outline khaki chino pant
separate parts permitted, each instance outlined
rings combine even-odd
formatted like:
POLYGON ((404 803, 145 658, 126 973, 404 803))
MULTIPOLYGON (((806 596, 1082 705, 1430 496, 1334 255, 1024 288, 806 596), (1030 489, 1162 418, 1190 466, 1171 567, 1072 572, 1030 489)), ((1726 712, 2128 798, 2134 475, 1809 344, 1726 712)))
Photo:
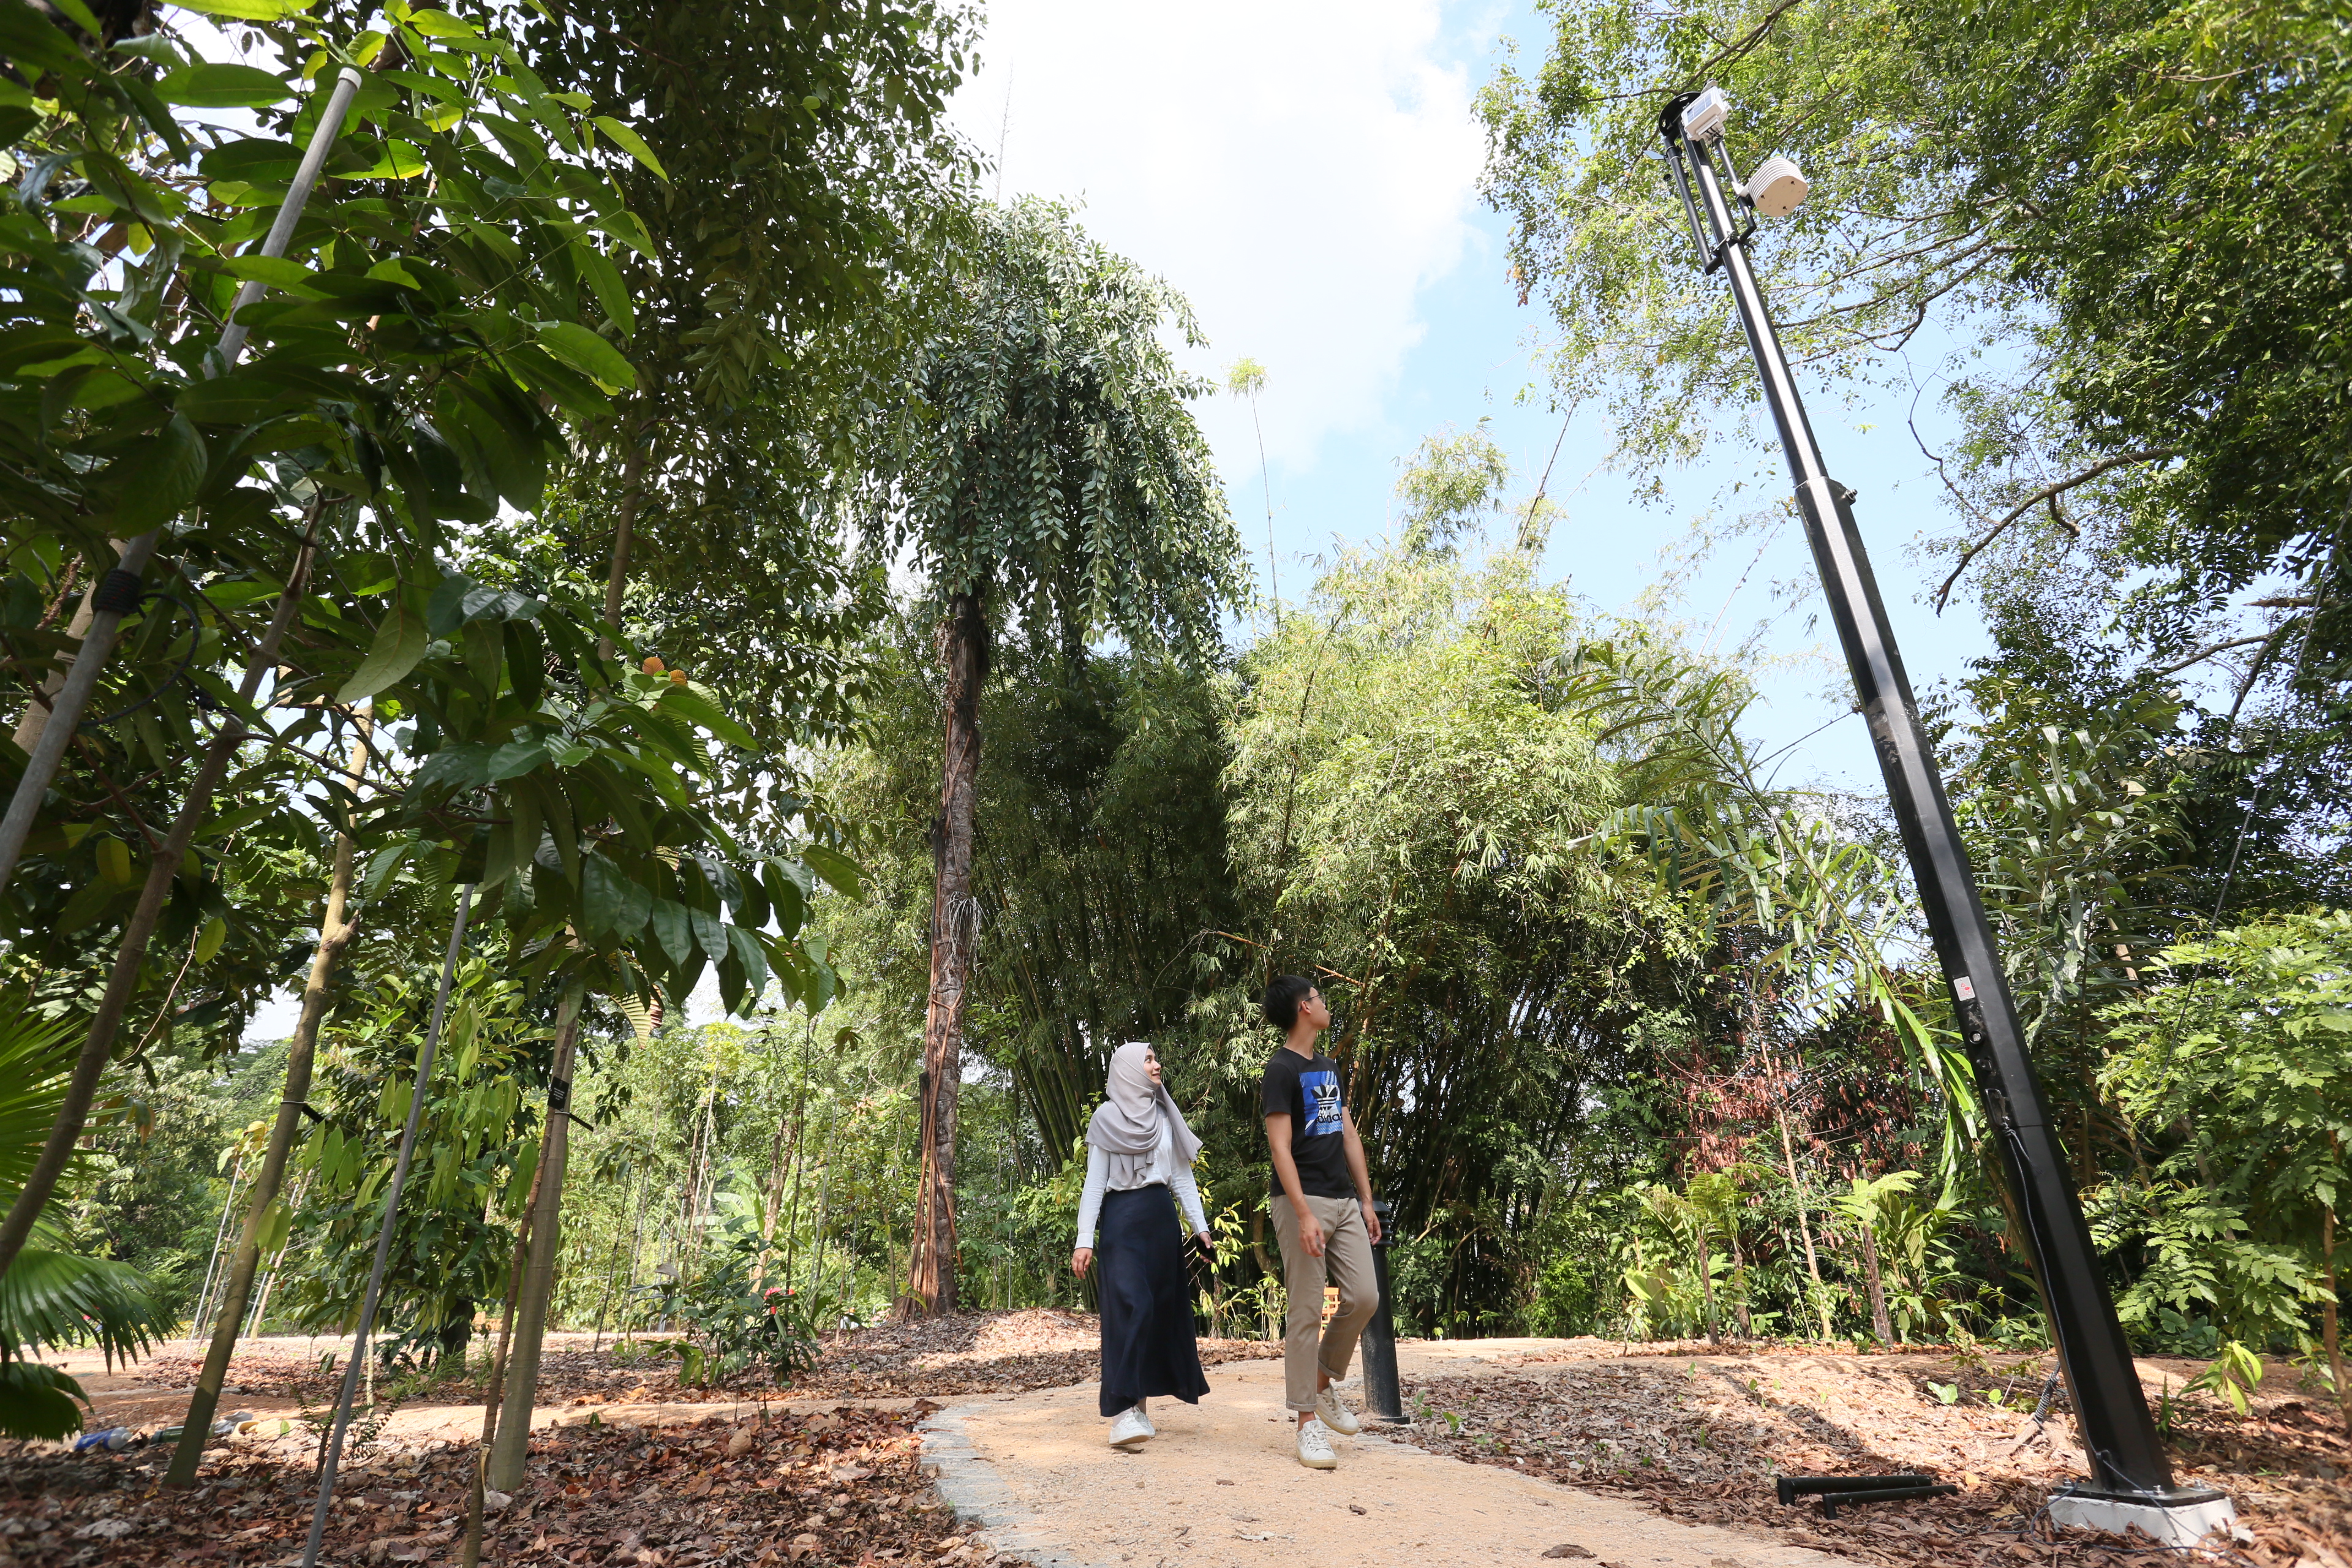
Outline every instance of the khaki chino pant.
POLYGON ((1344 1379, 1361 1331, 1377 1308, 1378 1291, 1371 1247, 1358 1199, 1307 1196, 1305 1202, 1324 1231, 1325 1247, 1322 1258, 1310 1256, 1299 1241, 1297 1215, 1287 1196, 1276 1195, 1269 1200, 1282 1258, 1287 1302, 1285 1355, 1286 1407, 1295 1412, 1312 1412, 1316 1407, 1318 1369, 1336 1384, 1344 1379), (1320 1324, 1326 1278, 1339 1291, 1338 1308, 1328 1326, 1320 1324))

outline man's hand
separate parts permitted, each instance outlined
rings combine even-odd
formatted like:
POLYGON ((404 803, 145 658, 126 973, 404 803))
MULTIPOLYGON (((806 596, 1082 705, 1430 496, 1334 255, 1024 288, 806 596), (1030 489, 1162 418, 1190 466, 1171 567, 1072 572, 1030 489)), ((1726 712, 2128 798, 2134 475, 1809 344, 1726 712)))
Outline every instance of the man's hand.
POLYGON ((1325 1252, 1325 1237, 1322 1227, 1311 1210, 1301 1205, 1293 1208, 1298 1223, 1298 1239, 1309 1257, 1321 1258, 1325 1252))
POLYGON ((1382 1226, 1370 1200, 1359 1200, 1370 1241, 1376 1246, 1382 1238, 1382 1226))
POLYGON ((1085 1277, 1090 1266, 1094 1253, 1091 1247, 1081 1247, 1075 1249, 1071 1258, 1071 1265, 1074 1274, 1081 1278, 1085 1277))

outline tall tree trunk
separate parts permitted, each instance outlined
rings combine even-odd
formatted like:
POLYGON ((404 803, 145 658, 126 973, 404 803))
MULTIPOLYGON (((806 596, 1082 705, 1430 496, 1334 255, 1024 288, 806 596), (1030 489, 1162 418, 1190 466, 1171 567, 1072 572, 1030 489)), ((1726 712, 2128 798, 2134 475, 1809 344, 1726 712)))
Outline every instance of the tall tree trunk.
POLYGON ((570 1089, 584 986, 577 977, 567 985, 560 1004, 554 1062, 551 1068, 548 1110, 534 1181, 536 1198, 530 1216, 530 1251, 513 1309, 514 1332, 508 1352, 505 1400, 488 1464, 488 1485, 499 1491, 513 1491, 524 1479, 531 1414, 561 1238, 561 1208, 567 1164, 570 1089))
POLYGON ((1712 1287, 1711 1273, 1711 1248, 1706 1229, 1702 1226, 1697 1228, 1698 1242, 1697 1250, 1698 1272, 1702 1289, 1706 1331, 1711 1343, 1721 1343, 1721 1335, 1718 1312, 1712 1287))
MULTIPOLYGON (((647 421, 640 420, 629 436, 629 449, 625 463, 604 608, 604 620, 614 632, 619 630, 633 544, 634 526, 642 500, 645 470, 648 461, 647 421)), ((611 658, 616 648, 612 635, 602 635, 599 640, 599 658, 611 658)))
POLYGON ((1793 1156, 1793 1148, 1784 1095, 1775 1107, 1784 1157, 1784 1163, 1795 1200, 1796 1215, 1808 1270, 1813 1288, 1813 1303, 1821 1316, 1823 1340, 1832 1337, 1832 1323, 1826 1301, 1822 1298, 1822 1279, 1808 1220, 1804 1191, 1793 1156))
POLYGON ((2336 1213, 2332 1205, 2323 1207, 2322 1243, 2326 1283, 2330 1295, 2322 1310, 2323 1345, 2329 1363, 2332 1382, 2347 1431, 2352 1431, 2352 1388, 2347 1388, 2340 1337, 2337 1271, 2334 1261, 2336 1213))
MULTIPOLYGON (((154 930, 194 835, 212 817, 211 800, 247 731, 242 720, 232 714, 206 749, 178 814, 152 859, 139 900, 125 927, 107 986, 93 1014, 65 1095, 37 1161, 0 1226, 0 1273, 5 1273, 29 1237, 36 1219, 52 1194, 82 1132, 98 1086, 139 984, 154 930)), ((318 515, 315 510, 270 622, 248 660, 238 694, 241 706, 250 706, 266 675, 277 665, 279 647, 303 597, 313 552, 318 515)))
POLYGON ((1874 1332, 1882 1343, 1891 1345, 1895 1341, 1886 1301, 1873 1226, 1865 1224, 1858 1226, 1867 1294, 1872 1314, 1874 1332))
POLYGON ((808 1054, 804 1042, 799 1087, 796 1100, 793 1141, 793 1165, 786 1234, 783 1275, 788 1284, 797 1278, 796 1267, 801 1195, 808 1153, 804 1140, 806 1103, 808 1089, 808 1054))
POLYGON ((934 829, 935 891, 930 930, 930 971, 919 1135, 922 1161, 906 1306, 926 1316, 955 1312, 957 1253, 953 1176, 961 1043, 979 919, 972 890, 973 827, 982 741, 978 710, 990 660, 983 604, 976 593, 955 595, 940 634, 946 678, 941 806, 934 829))
POLYGON ((190 1342, 201 1335, 213 1309, 215 1286, 223 1283, 220 1268, 220 1255, 227 1242, 230 1222, 236 1211, 236 1200, 246 1173, 246 1159, 241 1153, 232 1167, 228 1194, 216 1226, 215 1239, 207 1266, 207 1271, 191 1321, 190 1342))
MULTIPOLYGON (((754 1289, 763 1294, 768 1285, 769 1263, 782 1216, 782 1205, 787 1182, 787 1119, 778 1114, 772 1140, 770 1169, 763 1189, 761 1232, 761 1243, 754 1272, 754 1289)), ((796 1126, 789 1147, 795 1164, 799 1152, 796 1126)), ((790 1279, 788 1268, 783 1277, 790 1279)))
MULTIPOLYGON (((29 754, 45 731, 53 700, 62 689, 70 667, 63 664, 44 678, 36 699, 28 703, 16 727, 13 739, 20 751, 29 754)), ((67 635, 79 644, 89 628, 95 614, 99 583, 94 581, 85 591, 68 626, 67 635)), ((120 559, 127 542, 110 539, 109 542, 120 559)), ((78 557, 68 568, 73 571, 79 563, 78 557)))
MULTIPOLYGON (((2339 1330, 2338 1275, 2334 1258, 2335 1246, 2336 1211, 2333 1204, 2323 1206, 2322 1246, 2326 1281, 2329 1295, 2322 1313, 2323 1341, 2336 1398, 2348 1432, 2352 1432, 2352 1387, 2347 1387, 2339 1330)), ((2342 1149, 2336 1133, 2329 1134, 2331 1151, 2340 1161, 2342 1149)))
POLYGON ((1747 1271, 1736 1222, 1730 1232, 1730 1247, 1735 1310, 1741 1340, 1753 1339, 1752 1320, 1747 1285, 1747 1271))
MULTIPOLYGON (((458 1556, 459 1568, 478 1568, 481 1559, 488 1490, 487 1474, 493 1458, 505 1393, 504 1383, 520 1297, 534 1242, 541 1195, 548 1188, 545 1155, 537 1166, 514 1245, 499 1334, 489 1365, 483 1411, 483 1425, 473 1467, 465 1526, 458 1556)), ((525 1433, 527 1442, 529 1404, 525 1402, 525 1433)), ((562 1119, 551 1112, 551 1124, 562 1119)))
MULTIPOLYGON (((290 1046, 280 1104, 252 1191, 205 1362, 198 1376, 165 1484, 193 1486, 202 1452, 246 1313, 260 1258, 262 1228, 278 1194, 310 1082, 317 1038, 327 1006, 329 985, 335 964, 357 929, 345 916, 355 868, 356 845, 349 834, 339 834, 329 892, 297 1027, 290 1046)), ((363 718, 351 753, 348 774, 356 786, 369 762, 370 719, 363 718)))

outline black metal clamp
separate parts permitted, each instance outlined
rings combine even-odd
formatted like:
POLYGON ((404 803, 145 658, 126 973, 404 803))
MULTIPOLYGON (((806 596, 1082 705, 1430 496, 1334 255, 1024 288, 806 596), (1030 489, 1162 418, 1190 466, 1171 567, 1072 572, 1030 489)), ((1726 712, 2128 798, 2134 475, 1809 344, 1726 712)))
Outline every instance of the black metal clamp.
POLYGON ((1794 1506, 1801 1496, 1817 1493, 1822 1514, 1835 1519, 1839 1509, 1863 1503, 1908 1500, 1958 1494, 1959 1487, 1937 1481, 1931 1474, 1906 1473, 1872 1476, 1785 1476, 1777 1479, 1778 1501, 1783 1506, 1794 1506))

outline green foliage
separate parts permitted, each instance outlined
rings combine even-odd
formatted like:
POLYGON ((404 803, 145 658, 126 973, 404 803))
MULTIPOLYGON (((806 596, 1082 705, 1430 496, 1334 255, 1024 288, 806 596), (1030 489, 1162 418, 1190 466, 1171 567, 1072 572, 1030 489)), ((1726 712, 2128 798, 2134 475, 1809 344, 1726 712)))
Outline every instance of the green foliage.
MULTIPOLYGON (((980 710, 991 763, 980 774, 974 864, 982 915, 971 994, 973 1051, 1004 1074, 1032 1130, 1022 1134, 1026 1161, 1057 1167, 1085 1127, 1113 1045, 1192 1031, 1191 1005, 1221 976, 1202 972, 1195 946, 1204 931, 1235 931, 1241 919, 1225 859, 1223 701, 1213 677, 1171 659, 1103 653, 1074 660, 1008 649, 980 710)), ((877 895, 862 906, 835 906, 828 920, 837 961, 868 975, 877 998, 919 993, 929 981, 922 933, 931 910, 931 825, 938 801, 938 695, 910 627, 879 662, 866 746, 831 758, 817 783, 841 816, 862 824, 856 850, 872 871, 877 895)), ((920 1018, 883 1002, 860 1010, 862 1030, 900 1054, 919 1040, 920 1018)), ((1181 1089, 1192 1114, 1202 1086, 1186 1078, 1181 1089)))
MULTIPOLYGON (((2330 221, 2347 177, 2334 151, 2347 93, 2340 18, 2311 0, 2083 0, 1919 8, 1879 2, 1798 6, 1718 0, 1660 19, 1631 2, 1556 7, 1548 56, 1532 73, 1507 65, 1485 89, 1489 195, 1514 218, 1513 258, 1524 286, 1548 299, 1564 335, 1557 363, 1567 386, 1611 394, 1634 450, 1688 451, 1705 437, 1711 406, 1756 395, 1720 290, 1692 264, 1685 226, 1656 166, 1655 113, 1672 91, 1719 83, 1737 105, 1727 142, 1743 170, 1770 152, 1795 155, 1814 183, 1809 203, 1752 247, 1790 353, 1862 387, 1897 382, 1922 323, 1935 317, 2007 353, 1955 357, 1956 405, 1975 423, 1971 532, 2060 474, 2129 451, 2179 460, 2156 476, 2128 466, 2106 481, 2125 557, 2163 575, 2143 601, 2182 648, 2203 605, 2269 568, 2295 572, 2338 539, 2347 356, 2330 221)), ((2074 526, 2053 510, 2050 538, 2074 526)))
MULTIPOLYGON (((64 612, 114 555, 108 539, 168 521, 151 600, 132 617, 97 699, 100 719, 73 751, 1 905, 15 962, 37 974, 46 1007, 89 1006, 111 959, 108 929, 137 901, 155 838, 184 801, 192 764, 236 699, 235 664, 285 591, 295 614, 270 700, 285 718, 247 717, 262 742, 239 755, 169 896, 157 932, 170 964, 141 1001, 140 1045, 184 1027, 221 1047, 258 999, 288 978, 289 937, 314 921, 328 834, 352 826, 379 850, 386 820, 333 774, 361 698, 433 710, 457 668, 470 673, 477 707, 426 714, 442 734, 498 707, 504 662, 520 709, 535 710, 548 651, 587 618, 530 595, 520 607, 433 599, 456 523, 537 509, 577 429, 609 415, 610 395, 634 380, 603 291, 585 282, 643 235, 610 177, 616 155, 519 53, 509 12, 474 21, 394 5, 383 31, 357 31, 350 16, 289 14, 243 32, 259 66, 196 65, 168 29, 91 52, 69 30, 30 20, 0 40, 47 97, 5 127, 21 178, 0 200, 0 266, 15 279, 0 443, 18 454, 5 603, 21 671, 38 678, 68 647, 64 612), (372 66, 284 257, 254 256, 342 61, 372 66), (268 287, 237 314, 250 336, 234 370, 212 352, 239 281, 268 287), (257 109, 250 132, 199 124, 163 107, 222 102, 257 109), (320 543, 308 582, 289 587, 296 540, 308 530, 320 543)), ((649 717, 739 740, 679 693, 649 717)), ((446 773, 423 778, 425 810, 446 806, 446 773)), ((581 826, 593 834, 614 809, 602 798, 581 826)), ((567 675, 609 684, 611 674, 572 662, 567 675)))
POLYGON ((716 1237, 709 1237, 690 1275, 645 1286, 645 1310, 688 1331, 677 1345, 683 1361, 682 1381, 706 1387, 718 1385, 757 1361, 767 1363, 779 1386, 816 1363, 820 1309, 791 1284, 767 1284, 772 1274, 782 1279, 782 1252, 771 1238, 772 1226, 757 1188, 721 1194, 716 1237))
POLYGON ((573 1106, 593 1124, 572 1129, 555 1321, 586 1331, 658 1323, 657 1281, 696 1280, 719 1248, 761 1241, 760 1288, 790 1290, 783 1310, 802 1338, 877 1315, 894 1300, 904 1271, 912 1095, 877 1069, 876 1051, 851 1024, 819 1034, 812 1018, 769 1007, 746 1021, 667 1027, 619 1051, 603 1047, 579 1077, 573 1106), (749 1216, 751 1237, 733 1222, 749 1216))
POLYGON ((2151 788, 2148 767, 2180 711, 2178 702, 2165 694, 2140 693, 2126 705, 2095 713, 2082 729, 2033 722, 2041 704, 2016 683, 1994 675, 1979 683, 1973 696, 1992 716, 1974 732, 1975 750, 1953 785, 1989 913, 1992 915, 2027 1040, 2047 1057, 2091 1024, 2088 1014, 2136 983, 2133 953, 2147 952, 2164 923, 2168 852, 2182 841, 2176 803, 2160 784, 2151 788))
POLYGON ((1482 515, 1499 511, 1509 472, 1507 458, 1482 424, 1466 432, 1427 437, 1398 482, 1395 492, 1402 506, 1398 541, 1408 552, 1454 554, 1457 536, 1476 533, 1482 515))
POLYGON ((47 1136, 62 1092, 62 1079, 70 1069, 79 1047, 69 1020, 40 1018, 21 998, 0 998, 0 1188, 12 1193, 21 1188, 33 1168, 42 1140, 47 1136))
POLYGON ((87 1397, 79 1381, 59 1370, 33 1362, 11 1359, 0 1362, 0 1436, 20 1439, 39 1438, 62 1441, 82 1431, 83 1415, 74 1401, 87 1397))
POLYGON ((535 509, 563 433, 540 399, 575 417, 597 417, 635 373, 595 330, 606 318, 580 272, 642 232, 617 190, 587 163, 574 108, 548 95, 509 37, 431 11, 427 35, 395 4, 387 36, 298 14, 249 29, 278 68, 192 64, 167 31, 95 51, 26 16, 0 47, 56 108, 10 110, 20 182, 0 216, 12 294, 15 396, 0 416, 0 441, 13 453, 5 494, 49 542, 102 563, 106 543, 200 510, 199 533, 178 545, 245 565, 285 533, 275 514, 324 489, 369 500, 418 531, 412 542, 429 552, 443 521, 486 521, 501 501, 535 509), (267 228, 341 63, 395 49, 398 68, 370 73, 288 254, 273 260, 239 252, 267 228), (268 284, 276 295, 238 312, 251 334, 246 362, 228 371, 205 357, 241 279, 268 284), (163 101, 218 107, 227 82, 238 105, 256 110, 257 135, 192 130, 163 101))
POLYGON ((1603 1293, 1590 1257, 1564 1249, 1551 1254, 1538 1274, 1528 1318, 1528 1331, 1540 1336, 1572 1337, 1593 1333, 1601 1325, 1603 1293))
MULTIPOLYGON (((409 1186, 396 1216, 377 1347, 383 1362, 431 1365, 448 1354, 462 1358, 477 1308, 502 1291, 517 1218, 527 1194, 536 1140, 522 1110, 523 1089, 547 1041, 519 988, 483 959, 473 959, 459 972, 420 1124, 409 1186)), ((380 981, 358 1016, 343 1016, 324 1037, 314 1096, 330 1123, 298 1152, 297 1167, 310 1178, 300 1211, 278 1223, 277 1237, 290 1224, 297 1243, 283 1299, 295 1321, 313 1329, 347 1331, 357 1317, 382 1220, 383 1192, 415 1088, 415 1060, 434 993, 430 972, 380 981)))
MULTIPOLYGON (((600 128, 618 116, 642 137, 653 159, 615 159, 610 174, 644 225, 643 247, 617 253, 597 289, 622 311, 640 379, 555 489, 547 518, 515 552, 586 587, 608 582, 618 528, 628 520, 624 621, 674 661, 729 669, 750 689, 792 692, 793 701, 761 726, 775 741, 808 746, 842 737, 856 721, 862 686, 859 638, 880 607, 877 575, 860 571, 844 539, 873 512, 892 434, 876 406, 892 402, 942 304, 976 158, 942 112, 970 58, 977 17, 962 5, 891 0, 823 15, 783 0, 713 8, 643 0, 591 0, 525 19, 522 36, 544 78, 583 96, 600 128)), ((798 806, 788 768, 772 753, 756 768, 720 763, 743 813, 782 826, 798 806)))
MULTIPOLYGON (((250 727, 166 901, 114 1072, 152 1119, 114 1129, 69 1205, 116 1249, 159 1260, 213 1162, 178 1158, 205 1130, 196 1056, 231 1051, 253 1006, 301 974, 339 835, 359 847, 358 940, 329 983, 329 1063, 312 1103, 333 1113, 303 1144, 263 1240, 294 1239, 281 1304, 310 1322, 345 1322, 357 1299, 455 884, 478 886, 462 1002, 434 1085, 387 1305, 393 1350, 454 1348, 496 1282, 539 1132, 526 1101, 547 1068, 545 1024, 565 977, 638 1016, 714 973, 730 1011, 778 994, 813 1016, 842 991, 809 916, 862 881, 786 749, 843 731, 859 688, 853 635, 877 602, 840 535, 876 497, 892 404, 928 320, 971 158, 940 118, 975 22, 957 6, 881 5, 815 27, 791 6, 418 10, 396 0, 382 9, 278 6, 234 34, 247 64, 200 62, 170 26, 116 41, 23 12, 0 33, 17 86, 0 93, 10 188, 0 195, 0 490, 13 504, 0 574, 0 628, 17 675, 37 683, 71 649, 70 612, 129 533, 163 524, 157 565, 0 909, 6 972, 58 1017, 87 1011, 114 961, 113 941, 225 710, 250 727), (693 647, 699 678, 597 647, 614 474, 660 426, 628 627, 672 656, 693 647), (342 66, 361 67, 355 106, 282 258, 255 254, 342 66), (259 712, 236 698, 239 663, 281 605, 291 620, 259 712), (239 285, 246 353, 234 367, 212 351, 239 285), (356 735, 370 738, 369 778, 343 776, 356 735), (754 722, 713 676, 761 694, 754 722)), ((877 1186, 834 1226, 887 1234, 877 1186)))
POLYGON ((2352 913, 2294 914, 2168 947, 2156 960, 2168 982, 2108 1009, 2111 1049, 2100 1082, 2145 1130, 2157 1159, 2137 1180, 2114 1182, 2101 1196, 2102 1241, 2145 1253, 2145 1268, 2117 1303, 2126 1322, 2151 1329, 2168 1313, 2205 1317, 2226 1346, 2308 1348, 2310 1313, 2328 1294, 2329 1266, 2321 1255, 2322 1218, 2336 1210, 2345 1185, 2347 1088, 2352 1088, 2352 913))
POLYGON ((139 1069, 117 1070, 100 1084, 101 1098, 119 1100, 123 1110, 92 1129, 79 1171, 56 1209, 60 1223, 100 1255, 136 1267, 163 1307, 174 1318, 190 1312, 202 1284, 229 1187, 219 1154, 241 1125, 273 1110, 283 1074, 283 1051, 264 1051, 250 1058, 215 1065, 158 1053, 139 1069))
MULTIPOLYGON (((78 1255, 57 1227, 44 1224, 0 1277, 0 1436, 61 1438, 81 1430, 81 1414, 72 1402, 86 1397, 76 1379, 28 1359, 38 1348, 95 1342, 110 1364, 143 1354, 169 1331, 169 1320, 142 1274, 121 1263, 78 1255)), ((65 1026, 39 1019, 16 998, 0 1005, 0 1206, 16 1199, 55 1112, 78 1047, 65 1026)))
MULTIPOLYGON (((1231 719, 1227 830, 1246 922, 1224 952, 1238 994, 1203 1016, 1220 1029, 1214 1068, 1246 1103, 1272 1045, 1249 1000, 1273 973, 1316 973, 1342 1017, 1328 1047, 1349 1067, 1352 1111, 1401 1229, 1419 1238, 1400 1270, 1433 1269, 1423 1324, 1460 1333, 1513 1310, 1533 1259, 1523 1250, 1555 1163, 1572 1147, 1603 1148, 1612 1091, 1641 1080, 1645 1056, 1627 1028, 1644 1000, 1663 1001, 1681 931, 1651 921, 1659 900, 1611 889, 1584 847, 1616 801, 1621 778, 1601 745, 1601 727, 1555 676, 1559 652, 1581 637, 1581 615, 1565 592, 1534 586, 1517 557, 1475 566, 1397 549, 1376 556, 1345 555, 1242 663, 1231 719), (1620 965, 1617 955, 1632 942, 1655 943, 1654 962, 1620 965)), ((1605 1182, 1643 1173, 1648 1150, 1625 1144, 1596 1155, 1605 1182)), ((1255 1163, 1263 1134, 1244 1145, 1255 1163)))
POLYGON ((0 1362, 20 1361, 32 1347, 94 1343, 110 1363, 142 1356, 169 1331, 170 1322, 153 1300, 142 1276, 126 1265, 29 1246, 0 1278, 0 1362))
POLYGON ((750 857, 698 795, 696 782, 715 776, 711 742, 756 753, 760 744, 705 686, 670 674, 614 669, 598 658, 581 625, 545 601, 450 574, 430 591, 405 589, 399 603, 421 626, 414 659, 384 680, 412 724, 403 748, 423 760, 385 826, 401 831, 373 857, 366 881, 371 895, 412 855, 435 859, 428 880, 475 882, 483 896, 499 895, 519 953, 518 974, 535 978, 565 963, 593 967, 599 989, 683 996, 710 966, 730 1011, 748 1010, 775 976, 789 996, 821 1007, 838 982, 795 941, 819 877, 856 889, 856 870, 821 844, 796 857, 750 857))
POLYGON ((1197 661, 1219 645, 1219 612, 1246 596, 1238 540, 1203 441, 1185 405, 1212 386, 1177 369, 1165 331, 1188 346, 1202 342, 1187 303, 1164 283, 1087 238, 1066 210, 1042 201, 979 213, 972 256, 953 311, 929 343, 906 451, 898 462, 905 506, 889 513, 888 542, 911 552, 934 608, 971 595, 1039 645, 1074 652, 1098 637, 1116 637, 1139 652, 1171 649, 1197 661))

